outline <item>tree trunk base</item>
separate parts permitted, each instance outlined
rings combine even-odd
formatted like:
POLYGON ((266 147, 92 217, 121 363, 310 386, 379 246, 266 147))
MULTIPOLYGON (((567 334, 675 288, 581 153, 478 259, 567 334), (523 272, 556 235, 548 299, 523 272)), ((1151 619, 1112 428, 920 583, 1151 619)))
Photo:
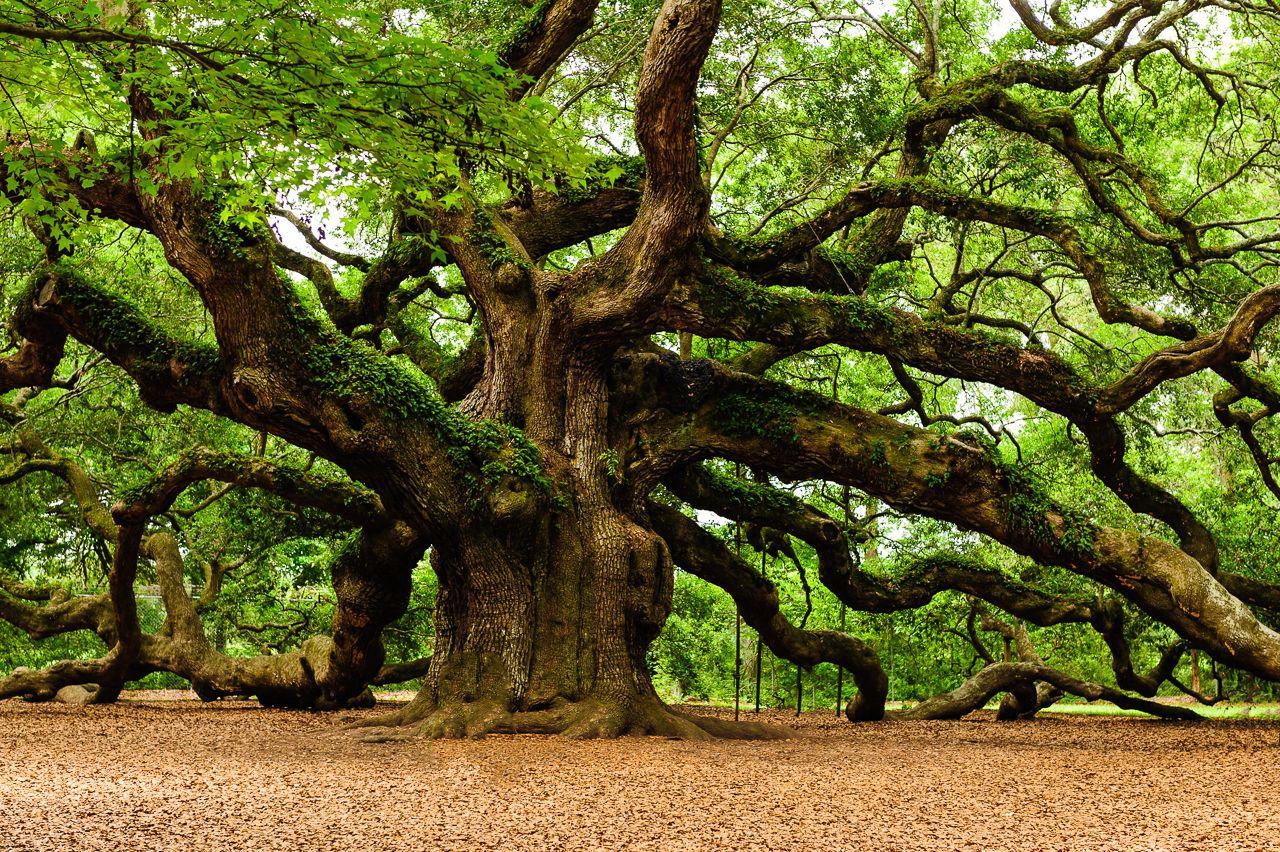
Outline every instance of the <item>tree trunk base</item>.
POLYGON ((668 706, 655 697, 631 697, 624 699, 589 697, 540 710, 512 711, 493 701, 451 703, 433 708, 414 702, 393 713, 356 722, 349 726, 355 729, 374 729, 360 739, 365 742, 389 742, 423 737, 435 739, 477 738, 492 734, 541 734, 558 735, 573 739, 599 739, 626 736, 659 736, 673 739, 699 741, 718 739, 785 739, 796 735, 786 727, 753 722, 736 722, 688 713, 668 706))

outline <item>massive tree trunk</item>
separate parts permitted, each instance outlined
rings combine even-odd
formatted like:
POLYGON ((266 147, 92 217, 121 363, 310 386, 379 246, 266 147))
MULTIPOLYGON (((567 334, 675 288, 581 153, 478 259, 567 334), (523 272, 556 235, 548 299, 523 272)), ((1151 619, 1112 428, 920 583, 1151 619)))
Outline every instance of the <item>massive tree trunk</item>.
POLYGON ((481 531, 435 549, 433 559, 440 585, 436 614, 437 633, 432 665, 419 698, 405 712, 402 721, 429 718, 428 730, 445 734, 470 733, 491 726, 521 728, 517 720, 505 721, 506 714, 546 711, 542 717, 527 717, 526 725, 538 729, 562 729, 573 733, 609 735, 652 726, 658 707, 644 655, 670 608, 672 565, 655 538, 606 506, 588 510, 559 510, 514 533, 507 541, 481 531))
MULTIPOLYGON (((557 332, 564 309, 553 303, 542 303, 524 321, 489 337, 486 373, 462 405, 477 416, 521 426, 557 483, 547 500, 531 500, 517 489, 489 494, 486 508, 452 534, 437 538, 430 556, 439 581, 432 663, 416 701, 389 720, 437 736, 473 735, 491 731, 548 731, 586 737, 645 732, 699 738, 708 730, 728 734, 727 726, 712 720, 693 720, 664 706, 655 692, 646 661, 647 650, 670 613, 674 567, 665 541, 650 529, 642 509, 626 505, 628 493, 615 488, 616 463, 609 442, 609 392, 604 359, 589 359, 567 352, 557 332)), ((766 726, 743 726, 736 733, 768 736, 766 726)))
POLYGON ((707 736, 780 736, 785 732, 762 725, 735 725, 686 715, 664 705, 655 692, 645 655, 670 611, 673 567, 664 543, 608 506, 585 512, 556 511, 506 542, 478 531, 451 546, 437 546, 432 556, 439 580, 434 654, 420 693, 407 708, 369 724, 411 725, 428 736, 472 736, 490 732, 545 732, 580 737, 606 737, 636 732, 698 739, 707 736))

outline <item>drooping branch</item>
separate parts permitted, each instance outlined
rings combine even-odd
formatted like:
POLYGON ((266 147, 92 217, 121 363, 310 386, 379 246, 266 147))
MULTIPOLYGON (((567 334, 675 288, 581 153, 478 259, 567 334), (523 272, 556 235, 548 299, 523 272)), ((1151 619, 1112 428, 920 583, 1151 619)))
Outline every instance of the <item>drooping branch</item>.
POLYGON ((832 662, 852 673, 859 688, 859 696, 846 707, 850 720, 875 720, 883 717, 888 681, 873 649, 850 635, 827 630, 803 630, 794 626, 780 611, 777 590, 773 584, 732 553, 724 544, 676 509, 653 501, 647 506, 650 517, 670 549, 676 564, 698 577, 724 589, 736 603, 745 622, 759 632, 762 640, 776 655, 808 668, 820 662, 832 662))
MULTIPOLYGON (((373 579, 384 571, 400 572, 407 558, 415 565, 421 549, 404 550, 395 537, 359 540, 339 553, 332 567, 339 604, 332 636, 311 636, 298 649, 279 654, 233 658, 212 648, 197 606, 185 587, 185 562, 175 537, 161 530, 144 537, 138 551, 153 563, 167 617, 158 632, 137 634, 138 650, 133 662, 122 669, 110 654, 101 660, 72 665, 60 663, 42 671, 20 671, 0 681, 0 696, 23 695, 47 700, 63 685, 81 684, 94 689, 94 702, 111 701, 116 690, 101 687, 115 678, 135 679, 153 671, 166 671, 185 678, 204 701, 233 695, 254 696, 268 706, 338 707, 372 700, 365 691, 368 684, 394 684, 423 675, 429 660, 382 665, 381 627, 403 612, 402 582, 387 588, 373 579)), ((81 630, 92 630, 110 647, 117 646, 116 619, 109 594, 73 597, 58 589, 42 590, 51 600, 43 606, 19 604, 0 594, 0 617, 38 638, 81 630)))
MULTIPOLYGON (((1063 691, 1057 687, 1044 682, 1024 681, 1005 694, 997 710, 997 721, 1032 718, 1041 710, 1062 697, 1063 691)), ((997 632, 1005 641, 1006 649, 1015 652, 1017 661, 1046 665, 1031 640, 1030 635, 1022 623, 1011 624, 981 611, 981 630, 997 632)), ((976 603, 971 607, 967 624, 971 639, 976 637, 975 621, 981 609, 976 603)), ((987 658, 988 665, 995 660, 987 658)))
POLYGON ((1133 666, 1131 650, 1125 635, 1125 616, 1117 600, 1100 598, 1087 602, 1044 593, 971 556, 941 552, 901 561, 891 579, 863 569, 854 561, 848 531, 826 514, 785 491, 760 483, 747 483, 709 471, 705 466, 689 465, 669 474, 663 481, 672 492, 695 508, 713 511, 726 518, 774 527, 807 542, 817 554, 821 582, 841 601, 855 611, 888 613, 920 608, 944 591, 959 592, 986 602, 1041 627, 1067 623, 1088 624, 1102 636, 1111 653, 1116 681, 1122 688, 1152 697, 1182 656, 1182 642, 1168 649, 1150 673, 1138 673, 1133 666))
POLYGON ((172 536, 161 532, 148 537, 147 550, 155 565, 167 616, 161 635, 145 636, 143 662, 150 668, 173 672, 189 680, 204 699, 233 695, 253 695, 268 706, 340 707, 359 700, 371 682, 394 683, 421 675, 422 661, 383 667, 382 628, 403 614, 408 598, 408 573, 421 557, 422 545, 402 528, 393 527, 363 533, 338 552, 330 566, 337 600, 332 636, 310 636, 294 651, 268 656, 232 658, 212 648, 196 607, 183 585, 183 561, 172 536))
MULTIPOLYGON (((211 479, 270 490, 301 505, 312 506, 363 525, 363 530, 336 554, 330 569, 338 605, 335 611, 332 641, 320 636, 304 644, 299 661, 311 685, 295 696, 270 686, 257 692, 269 701, 323 700, 336 705, 359 694, 379 671, 385 656, 381 640, 382 629, 404 613, 410 594, 410 574, 425 552, 426 540, 409 525, 387 518, 379 498, 361 487, 287 470, 257 457, 245 458, 199 450, 190 452, 113 510, 118 520, 141 523, 168 509, 184 489, 197 482, 211 479), (309 656, 323 640, 327 652, 319 663, 309 656)), ((170 596, 175 606, 173 625, 183 627, 194 641, 204 635, 191 602, 178 581, 170 596)), ((210 684, 208 688, 222 693, 227 687, 210 684)), ((208 682, 207 675, 191 679, 208 682)))
MULTIPOLYGON (((98 634, 109 646, 114 643, 114 624, 109 597, 105 594, 89 596, 72 596, 59 589, 50 588, 42 591, 46 597, 44 603, 16 600, 6 594, 0 594, 0 618, 28 634, 32 639, 39 640, 70 632, 85 630, 98 634)), ((8 578, 0 577, 0 587, 9 592, 8 578)))

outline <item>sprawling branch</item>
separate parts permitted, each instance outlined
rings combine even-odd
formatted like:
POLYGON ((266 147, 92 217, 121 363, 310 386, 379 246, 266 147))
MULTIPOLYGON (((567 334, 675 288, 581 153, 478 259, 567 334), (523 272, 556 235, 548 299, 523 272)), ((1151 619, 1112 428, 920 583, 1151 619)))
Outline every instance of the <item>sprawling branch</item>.
POLYGON ((812 546, 818 558, 820 580, 843 602, 856 611, 887 613, 923 607, 939 593, 949 590, 970 594, 1041 626, 1072 622, 1089 623, 1093 613, 1088 605, 1049 596, 1013 579, 1000 571, 959 555, 937 554, 914 560, 907 571, 889 579, 857 567, 846 531, 833 519, 785 491, 762 484, 739 482, 692 465, 666 477, 663 481, 673 493, 696 508, 711 511, 727 518, 765 525, 790 533, 812 546))
POLYGON ((102 353, 133 377, 145 402, 163 411, 171 411, 180 403, 220 412, 228 410, 219 384, 226 376, 217 348, 206 344, 181 341, 167 334, 126 300, 101 288, 78 274, 69 260, 44 269, 32 291, 32 309, 42 321, 57 324, 64 332, 102 353))
POLYGON ((1125 461, 1126 437, 1114 417, 1099 408, 1098 392, 1060 357, 1041 349, 1012 346, 941 323, 926 322, 908 311, 883 307, 866 298, 795 295, 755 285, 739 276, 707 270, 685 290, 673 294, 657 323, 662 326, 704 335, 766 342, 776 348, 768 354, 771 359, 786 351, 802 351, 833 342, 861 351, 875 352, 935 374, 983 382, 1018 392, 1043 408, 1067 418, 1083 431, 1089 442, 1093 473, 1132 508, 1169 524, 1179 536, 1181 546, 1211 571, 1217 571, 1218 549, 1212 534, 1177 498, 1131 469, 1125 461))
MULTIPOLYGON (((1112 687, 1075 678, 1047 665, 1035 649, 1026 628, 983 615, 982 629, 999 633, 1010 647, 1016 649, 1017 661, 990 662, 987 666, 955 689, 928 699, 910 708, 894 712, 891 718, 910 719, 955 719, 984 706, 998 692, 1007 692, 997 714, 997 719, 1008 720, 1030 717, 1065 692, 1093 701, 1106 700, 1124 709, 1137 710, 1162 718, 1199 722, 1203 718, 1191 709, 1135 697, 1112 687)), ((1140 694, 1153 697, 1159 685, 1169 678, 1180 653, 1166 652, 1149 688, 1140 694)), ((1134 689, 1121 681, 1121 687, 1134 689)))
POLYGON ((1157 335, 1188 339, 1195 335, 1195 328, 1185 320, 1164 317, 1139 305, 1130 305, 1118 297, 1111 288, 1104 263, 1090 250, 1079 230, 1064 216, 1039 209, 1014 205, 962 193, 919 178, 893 181, 871 181, 859 184, 816 218, 764 242, 761 246, 735 246, 732 241, 714 240, 713 256, 745 274, 759 274, 820 244, 835 230, 875 210, 917 207, 961 221, 983 222, 1047 239, 1067 256, 1087 283, 1100 318, 1110 323, 1126 323, 1157 335))
POLYGON ((714 455, 750 464, 790 480, 821 479, 853 485, 903 510, 943 519, 982 533, 1042 563, 1062 566, 1117 590, 1142 609, 1217 658, 1268 677, 1280 676, 1280 635, 1262 623, 1194 559, 1158 538, 1096 524, 1051 502, 1017 469, 1000 463, 981 447, 821 398, 706 365, 692 376, 663 368, 660 356, 636 356, 632 368, 660 374, 660 391, 652 381, 630 381, 647 387, 667 405, 673 419, 655 419, 646 425, 648 450, 631 464, 638 482, 685 460, 714 455))
POLYGON ((1124 411, 1164 382, 1202 371, 1245 361, 1252 352, 1254 339, 1280 310, 1280 284, 1254 290, 1241 302, 1230 320, 1222 329, 1158 351, 1142 360, 1120 379, 1103 390, 1099 408, 1103 412, 1124 411))
POLYGON ((194 483, 210 480, 268 491, 298 505, 319 509, 363 527, 389 523, 379 497, 366 489, 348 481, 331 479, 287 468, 263 458, 222 453, 205 448, 195 448, 185 454, 143 487, 129 493, 126 503, 116 514, 139 519, 160 514, 167 510, 184 490, 194 483))
POLYGON ((421 675, 422 661, 385 667, 381 633, 386 624, 403 614, 408 597, 408 573, 421 557, 422 549, 414 537, 395 527, 364 533, 338 554, 331 567, 338 603, 332 636, 311 636, 297 650, 277 655, 235 658, 220 653, 211 646, 196 607, 183 585, 183 561, 172 536, 161 532, 148 538, 148 554, 154 561, 168 617, 160 634, 144 637, 143 663, 149 668, 170 671, 189 680, 198 694, 207 699, 232 695, 253 695, 268 706, 336 707, 360 700, 370 682, 393 683, 421 675))
POLYGON ((85 523, 115 547, 107 594, 79 599, 6 581, 0 588, 0 616, 37 638, 82 629, 93 630, 112 649, 107 656, 90 664, 59 664, 40 672, 22 671, 0 682, 0 696, 23 694, 48 697, 67 684, 97 684, 96 701, 113 701, 125 680, 156 669, 185 676, 204 697, 238 694, 256 695, 267 704, 338 706, 357 697, 380 672, 385 655, 380 636, 384 627, 404 613, 409 597, 411 572, 422 556, 426 542, 407 525, 389 520, 376 496, 356 485, 291 470, 257 457, 242 457, 200 449, 190 451, 144 486, 131 492, 108 513, 100 502, 99 489, 81 466, 58 455, 22 420, 15 421, 19 445, 32 459, 46 462, 23 469, 21 475, 42 471, 64 479, 80 507, 85 523), (330 567, 338 605, 334 615, 333 637, 311 637, 298 651, 274 657, 232 659, 212 649, 195 604, 184 587, 184 562, 177 540, 165 530, 143 535, 150 517, 166 512, 188 486, 207 479, 268 490, 299 505, 317 508, 364 526, 363 531, 337 553, 330 567), (138 626, 133 581, 140 554, 154 563, 167 614, 165 625, 158 634, 143 634, 138 626), (28 603, 34 599, 47 599, 45 606, 28 603))

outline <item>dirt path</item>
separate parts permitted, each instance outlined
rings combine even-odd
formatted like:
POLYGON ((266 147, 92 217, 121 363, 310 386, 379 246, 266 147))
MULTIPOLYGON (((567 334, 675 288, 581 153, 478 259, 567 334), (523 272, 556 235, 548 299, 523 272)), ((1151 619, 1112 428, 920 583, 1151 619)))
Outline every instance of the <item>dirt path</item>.
POLYGON ((1048 718, 1031 723, 888 723, 853 727, 816 714, 802 722, 803 738, 776 743, 685 743, 654 739, 580 743, 542 737, 497 737, 475 742, 363 744, 336 728, 337 716, 260 710, 254 704, 132 701, 115 707, 34 706, 0 701, 0 850, 141 850, 724 849, 905 850, 928 849, 1272 849, 1280 847, 1280 800, 1275 791, 1280 725, 1260 723, 1219 723, 1196 727, 1129 719, 1048 718))

